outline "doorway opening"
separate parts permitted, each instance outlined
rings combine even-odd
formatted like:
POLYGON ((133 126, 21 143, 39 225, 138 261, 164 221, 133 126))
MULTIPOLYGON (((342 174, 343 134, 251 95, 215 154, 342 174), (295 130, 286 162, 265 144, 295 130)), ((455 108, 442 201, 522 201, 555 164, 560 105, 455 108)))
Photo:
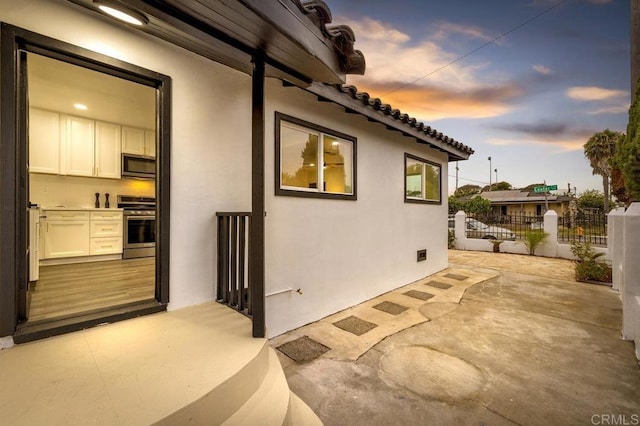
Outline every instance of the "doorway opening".
POLYGON ((3 270, 0 292, 0 335, 13 334, 17 343, 164 310, 168 302, 169 218, 170 78, 160 74, 15 27, 2 24, 2 152, 8 154, 2 160, 2 179, 10 184, 0 189, 2 198, 12 208, 3 210, 0 231, 16 243, 0 253, 3 270), (13 156, 15 167, 5 167, 13 156), (6 225, 12 222, 18 224, 13 231, 6 225))

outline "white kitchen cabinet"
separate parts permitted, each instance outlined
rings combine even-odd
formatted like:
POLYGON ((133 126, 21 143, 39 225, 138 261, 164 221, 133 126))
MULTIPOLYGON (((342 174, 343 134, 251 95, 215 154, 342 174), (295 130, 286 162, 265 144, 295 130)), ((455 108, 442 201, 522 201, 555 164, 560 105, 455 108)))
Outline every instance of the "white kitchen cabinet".
POLYGON ((121 179, 121 126, 115 124, 96 121, 95 124, 95 176, 104 178, 121 179))
POLYGON ((44 210, 45 219, 43 232, 44 246, 44 259, 69 257, 86 256, 90 253, 89 239, 90 233, 90 217, 89 212, 83 211, 54 211, 44 210))
POLYGON ((155 131, 147 130, 122 126, 122 152, 131 154, 154 157, 156 156, 156 150, 155 131))
POLYGON ((121 126, 115 124, 102 122, 68 115, 61 115, 62 131, 62 144, 65 153, 63 166, 60 174, 118 179, 121 177, 121 126))
POLYGON ((43 211, 44 220, 42 237, 45 249, 43 259, 75 258, 87 256, 85 260, 74 259, 74 262, 81 261, 91 261, 93 255, 121 254, 123 249, 123 210, 89 209, 78 210, 66 209, 44 209, 43 211))
POLYGON ((156 133, 155 131, 145 130, 145 155, 156 158, 156 133))
POLYGON ((95 121, 83 118, 66 115, 62 115, 63 138, 65 153, 64 160, 63 174, 79 176, 86 176, 91 177, 95 175, 95 121))
POLYGON ((29 172, 56 174, 60 173, 60 115, 55 112, 34 108, 29 108, 29 172))

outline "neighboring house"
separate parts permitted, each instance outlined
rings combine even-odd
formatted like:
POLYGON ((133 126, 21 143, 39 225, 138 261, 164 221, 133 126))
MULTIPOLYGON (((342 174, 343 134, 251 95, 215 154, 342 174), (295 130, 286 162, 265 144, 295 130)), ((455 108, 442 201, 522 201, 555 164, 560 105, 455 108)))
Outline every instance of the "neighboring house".
POLYGON ((2 28, 1 130, 1 199, 0 232, 3 241, 0 256, 0 337, 14 335, 29 314, 26 270, 27 227, 25 207, 29 201, 27 190, 26 137, 28 121, 24 87, 30 55, 37 54, 146 85, 156 90, 157 205, 155 299, 102 311, 97 315, 66 318, 64 323, 40 324, 39 335, 22 337, 26 340, 168 309, 177 309, 216 299, 218 240, 215 217, 217 212, 251 212, 248 257, 249 278, 255 286, 253 296, 254 336, 277 335, 431 274, 447 267, 446 192, 448 162, 468 159, 474 150, 343 83, 347 74, 364 72, 364 56, 353 49, 354 35, 347 26, 330 27, 331 15, 322 2, 287 0, 276 2, 243 1, 194 3, 181 0, 154 2, 139 0, 126 2, 131 10, 142 15, 139 29, 102 15, 91 0, 0 0, 2 28), (416 252, 426 249, 426 260, 417 261, 416 252))
POLYGON ((548 209, 554 211, 561 217, 572 210, 570 208, 571 201, 575 198, 564 195, 547 194, 545 203, 545 194, 529 192, 525 192, 518 190, 506 190, 504 191, 485 191, 480 194, 483 198, 487 199, 491 202, 492 212, 501 215, 544 215, 547 203, 548 209))

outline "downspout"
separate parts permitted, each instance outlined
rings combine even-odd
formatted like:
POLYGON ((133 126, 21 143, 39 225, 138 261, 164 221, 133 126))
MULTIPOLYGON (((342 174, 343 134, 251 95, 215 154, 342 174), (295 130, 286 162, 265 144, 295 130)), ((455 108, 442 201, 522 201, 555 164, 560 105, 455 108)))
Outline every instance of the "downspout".
POLYGON ((257 50, 253 57, 252 89, 252 200, 251 219, 249 233, 249 266, 250 300, 252 311, 252 336, 258 338, 265 338, 265 188, 265 132, 264 127, 265 55, 263 50, 257 50))

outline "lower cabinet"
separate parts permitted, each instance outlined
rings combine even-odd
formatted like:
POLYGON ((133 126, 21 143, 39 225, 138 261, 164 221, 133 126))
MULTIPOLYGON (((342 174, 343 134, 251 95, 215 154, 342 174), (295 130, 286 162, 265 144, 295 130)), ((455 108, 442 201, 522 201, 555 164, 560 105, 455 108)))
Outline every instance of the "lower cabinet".
POLYGON ((121 254, 123 247, 123 216, 122 211, 61 210, 44 210, 45 220, 42 227, 42 237, 44 244, 44 252, 43 259, 50 259, 112 254, 121 254))
POLYGON ((45 245, 44 258, 55 258, 85 256, 90 255, 90 250, 89 237, 90 233, 89 226, 89 220, 84 221, 80 220, 47 220, 44 229, 44 239, 45 245))

